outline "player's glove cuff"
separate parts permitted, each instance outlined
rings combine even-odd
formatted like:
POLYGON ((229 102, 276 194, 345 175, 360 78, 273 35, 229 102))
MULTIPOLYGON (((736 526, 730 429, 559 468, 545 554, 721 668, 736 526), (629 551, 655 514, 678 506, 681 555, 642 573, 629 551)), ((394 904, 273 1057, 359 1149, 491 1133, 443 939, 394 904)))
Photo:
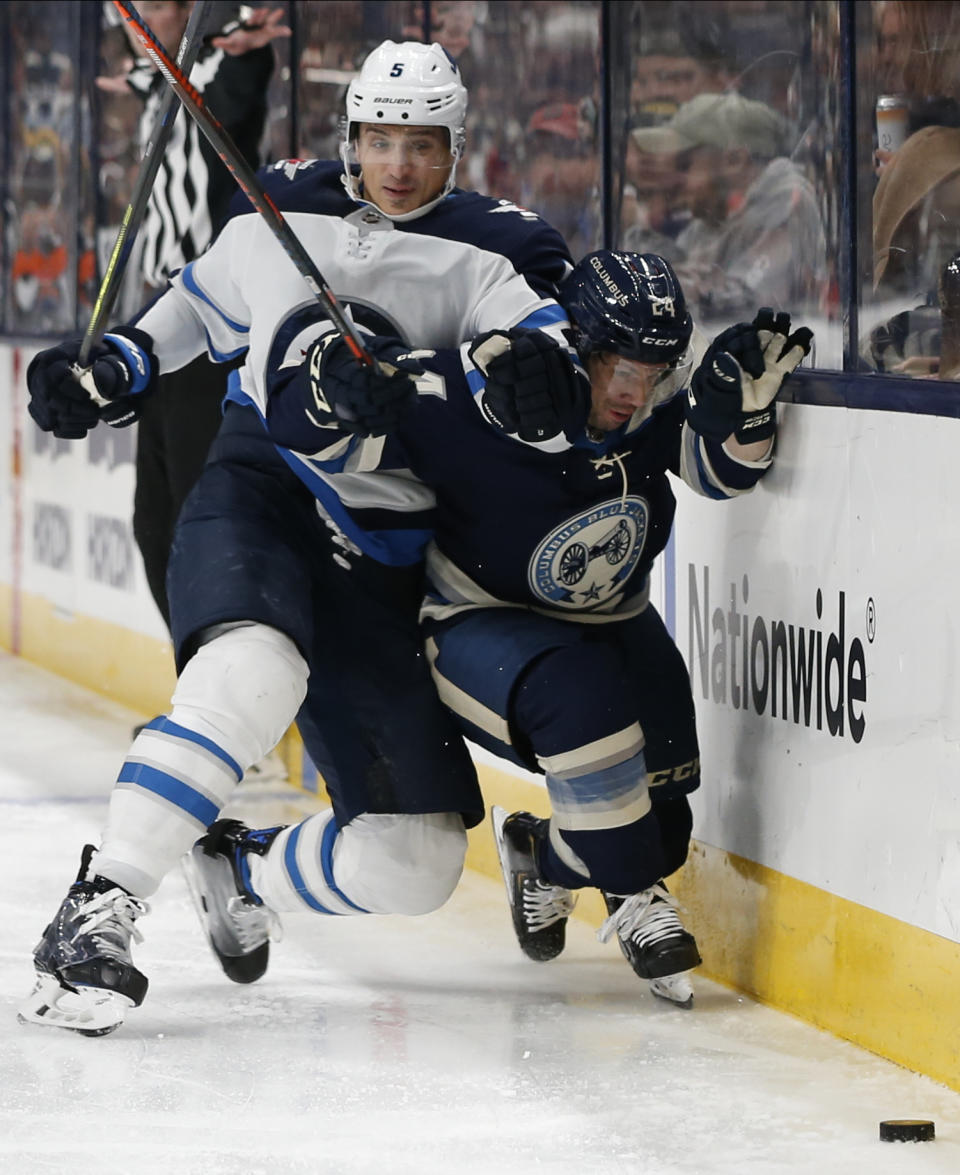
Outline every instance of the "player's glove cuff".
POLYGON ((741 399, 741 380, 742 370, 734 357, 725 351, 711 347, 694 373, 688 389, 686 405, 686 417, 691 428, 705 438, 722 442, 735 432, 742 422, 741 399))

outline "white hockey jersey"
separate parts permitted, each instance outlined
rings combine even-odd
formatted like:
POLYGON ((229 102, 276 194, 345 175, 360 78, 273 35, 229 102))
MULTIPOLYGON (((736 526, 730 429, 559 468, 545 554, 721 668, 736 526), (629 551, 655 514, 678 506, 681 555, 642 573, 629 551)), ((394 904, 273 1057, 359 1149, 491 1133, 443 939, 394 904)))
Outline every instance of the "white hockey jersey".
MULTIPOLYGON (((564 240, 536 215, 505 201, 457 190, 420 218, 396 224, 370 205, 358 204, 344 191, 340 163, 286 161, 260 173, 266 190, 317 265, 350 319, 375 333, 399 336, 412 346, 452 347, 487 330, 523 325, 558 331, 566 320, 553 299, 555 288, 571 267, 564 240)), ((327 326, 321 307, 263 219, 242 199, 247 210, 231 218, 211 248, 172 279, 171 289, 145 312, 137 324, 153 337, 161 373, 181 367, 207 349, 219 361, 247 352, 236 397, 244 396, 264 413, 272 376, 282 367, 301 363, 308 345, 327 326)))

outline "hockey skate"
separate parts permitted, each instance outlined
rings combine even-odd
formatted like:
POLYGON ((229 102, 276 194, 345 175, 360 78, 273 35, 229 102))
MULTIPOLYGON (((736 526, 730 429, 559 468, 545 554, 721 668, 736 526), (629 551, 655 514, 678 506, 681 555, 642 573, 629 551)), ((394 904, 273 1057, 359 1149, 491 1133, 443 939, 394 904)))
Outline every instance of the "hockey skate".
POLYGON ((261 978, 267 969, 269 958, 269 942, 280 938, 280 920, 249 888, 245 858, 250 853, 264 855, 281 827, 253 831, 237 820, 216 821, 183 860, 183 871, 203 928, 212 949, 227 977, 237 983, 249 984, 261 978))
POLYGON ((535 862, 534 849, 536 841, 546 835, 547 822, 526 812, 508 814, 502 807, 494 806, 491 812, 495 839, 516 935, 522 951, 534 961, 547 961, 558 956, 564 948, 566 922, 576 903, 576 897, 565 888, 553 885, 541 879, 535 862))
POLYGON ((136 898, 111 881, 96 876, 91 882, 85 879, 95 846, 84 847, 79 874, 33 953, 38 978, 34 990, 18 1009, 19 1022, 69 1029, 90 1036, 105 1035, 120 1026, 128 1009, 141 1005, 148 988, 148 979, 134 966, 130 953, 131 940, 139 943, 143 939, 133 922, 149 910, 147 903, 136 898))
POLYGON ((638 976, 648 980, 652 994, 688 1008, 693 1006, 693 989, 687 973, 702 962, 694 938, 683 926, 676 911, 677 903, 661 882, 640 893, 625 897, 603 892, 609 916, 597 932, 597 937, 605 943, 616 930, 622 953, 638 976))

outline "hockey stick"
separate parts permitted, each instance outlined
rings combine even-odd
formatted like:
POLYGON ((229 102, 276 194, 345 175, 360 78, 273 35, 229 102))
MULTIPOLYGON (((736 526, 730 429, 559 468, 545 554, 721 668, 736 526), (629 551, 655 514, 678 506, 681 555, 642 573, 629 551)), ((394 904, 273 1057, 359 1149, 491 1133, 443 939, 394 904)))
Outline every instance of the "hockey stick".
POLYGON ((211 112, 183 72, 175 65, 129 3, 124 0, 112 1, 230 172, 257 212, 263 217, 274 236, 293 263, 342 336, 355 359, 364 366, 377 366, 374 359, 364 347, 354 329, 345 316, 335 296, 306 250, 259 182, 254 171, 240 153, 224 128, 211 112))
MULTIPOLYGON (((149 139, 130 200, 125 211, 79 352, 76 369, 87 369, 91 349, 102 339, 108 317, 112 311, 149 199, 157 173, 179 109, 175 94, 169 90, 164 93, 149 139)), ((199 33, 212 6, 212 0, 202 0, 193 7, 178 51, 177 62, 187 76, 198 56, 202 42, 199 33)))

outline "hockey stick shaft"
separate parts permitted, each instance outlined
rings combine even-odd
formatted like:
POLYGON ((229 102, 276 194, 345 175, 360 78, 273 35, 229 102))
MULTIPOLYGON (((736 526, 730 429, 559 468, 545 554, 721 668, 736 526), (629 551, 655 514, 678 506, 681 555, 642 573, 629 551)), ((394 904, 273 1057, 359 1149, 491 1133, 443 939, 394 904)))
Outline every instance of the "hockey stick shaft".
MULTIPOLYGON (((78 355, 77 368, 86 368, 91 350, 101 339, 118 294, 149 200, 160 164, 171 134, 179 107, 174 93, 168 89, 164 94, 149 139, 131 197, 124 214, 78 355)), ((177 64, 187 76, 198 56, 202 42, 200 33, 212 5, 212 0, 202 0, 193 7, 178 51, 177 64)))
POLYGON ((287 254, 313 294, 321 304, 356 360, 366 366, 376 366, 374 359, 364 347, 323 276, 274 203, 259 182, 253 169, 239 152, 229 135, 205 104, 201 96, 185 75, 170 58, 127 0, 113 0, 114 4, 227 168, 256 211, 263 217, 275 238, 287 254))

